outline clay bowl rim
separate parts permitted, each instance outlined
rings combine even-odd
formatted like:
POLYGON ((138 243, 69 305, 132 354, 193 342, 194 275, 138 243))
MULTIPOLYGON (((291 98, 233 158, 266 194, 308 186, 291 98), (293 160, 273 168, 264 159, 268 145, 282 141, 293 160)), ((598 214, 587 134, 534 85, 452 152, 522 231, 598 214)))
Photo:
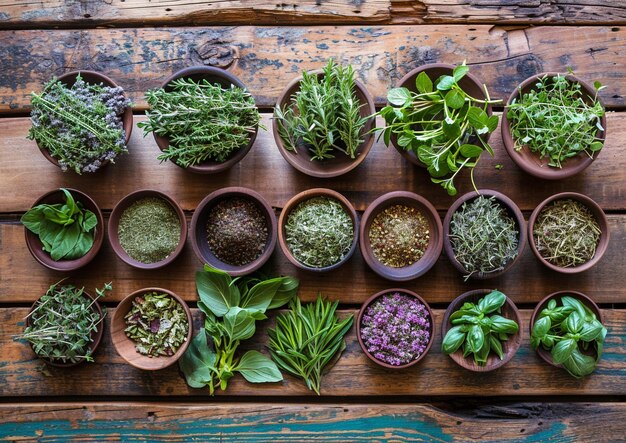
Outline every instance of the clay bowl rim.
MULTIPOLYGON (((469 356, 464 358, 461 348, 448 356, 460 366, 470 371, 482 373, 493 371, 503 366, 513 359, 519 348, 523 339, 522 326, 519 311, 514 302, 505 294, 506 298, 503 306, 501 315, 505 318, 513 320, 518 324, 518 331, 514 334, 509 336, 508 340, 502 343, 503 349, 506 349, 504 359, 500 360, 498 356, 490 351, 486 366, 480 366, 475 363, 473 357, 469 356), (505 306, 509 311, 509 315, 505 315, 505 306)), ((441 333, 442 343, 445 336, 452 326, 449 319, 451 315, 461 307, 465 301, 470 301, 475 302, 495 290, 491 289, 477 289, 465 292, 454 299, 445 311, 442 323, 442 329, 441 333)))
POLYGON ((542 201, 533 211, 530 216, 528 223, 528 239, 530 247, 534 254, 543 265, 557 272, 565 274, 573 274, 585 271, 597 264, 607 250, 610 238, 610 231, 606 215, 600 206, 593 200, 589 197, 583 194, 574 192, 563 192, 551 196, 542 201), (579 266, 566 268, 557 266, 547 261, 539 252, 535 244, 533 232, 534 225, 540 213, 546 206, 554 201, 563 199, 571 199, 579 202, 585 205, 595 217, 601 230, 600 238, 593 258, 587 262, 579 266))
POLYGON ((360 228, 360 248, 363 259, 376 274, 391 281, 408 281, 420 277, 430 270, 436 263, 441 255, 443 244, 443 229, 440 217, 434 206, 425 198, 418 194, 408 191, 393 191, 377 197, 367 208, 362 217, 360 228), (422 212, 428 220, 431 228, 429 244, 423 256, 416 262, 411 265, 401 268, 394 268, 384 265, 374 256, 369 239, 369 228, 376 215, 386 208, 398 204, 404 205, 416 208, 422 212), (433 232, 435 232, 435 237, 433 242, 433 232))
MULTIPOLYGON (((601 151, 595 152, 590 158, 585 152, 581 152, 575 157, 569 159, 563 163, 562 168, 556 168, 548 166, 546 160, 539 160, 539 153, 532 153, 525 144, 522 149, 524 155, 515 149, 515 145, 511 131, 509 120, 507 116, 509 106, 514 99, 518 98, 523 89, 535 89, 531 86, 539 79, 543 77, 553 77, 557 75, 564 76, 567 80, 579 83, 587 97, 595 97, 595 91, 587 82, 572 74, 564 74, 552 71, 547 71, 532 76, 526 79, 516 87, 510 95, 504 108, 501 120, 501 127, 502 141, 507 154, 520 169, 533 176, 547 180, 561 180, 576 175, 591 165, 601 151), (535 164, 541 162, 542 167, 535 164), (572 165, 573 160, 578 162, 572 165)), ((607 122, 605 113, 600 120, 605 131, 596 131, 596 137, 606 143, 607 122)), ((598 96, 597 99, 604 108, 598 96)))
MULTIPOLYGON (((93 356, 101 342, 104 333, 105 323, 105 315, 98 301, 88 292, 83 288, 83 295, 88 297, 90 300, 95 301, 92 305, 92 309, 98 313, 101 319, 95 332, 92 332, 92 341, 87 349, 91 349, 91 355, 93 356)), ((61 368, 70 368, 84 363, 86 360, 80 360, 76 362, 63 363, 61 362, 55 362, 49 359, 39 356, 34 350, 33 346, 29 343, 30 346, 36 356, 50 366, 61 368)), ((37 305, 37 304, 41 298, 40 296, 33 304, 25 321, 27 327, 31 325, 30 315, 37 305)), ((57 286, 61 285, 62 286, 73 285, 73 282, 65 282, 62 280, 56 283, 57 286)))
MULTIPOLYGON (((411 78, 418 76, 420 72, 437 69, 441 69, 450 70, 449 76, 456 66, 452 64, 444 63, 433 63, 429 64, 426 64, 413 69, 404 75, 396 87, 405 87, 412 91, 416 90, 414 82, 410 82, 411 78)), ((393 146, 400 154, 403 157, 411 163, 420 167, 426 168, 423 162, 422 163, 414 152, 405 150, 397 144, 397 137, 393 133, 391 139, 393 146)), ((484 98, 488 97, 485 93, 485 85, 477 76, 470 72, 468 72, 464 78, 467 78, 480 89, 484 98)), ((493 108, 491 104, 488 104, 486 113, 490 117, 493 113, 493 108)), ((481 136, 482 140, 487 143, 493 133, 494 132, 481 136)), ((434 78, 433 83, 437 80, 434 78)))
MULTIPOLYGON (((602 312, 597 304, 587 295, 579 291, 561 290, 550 294, 543 298, 536 306, 530 318, 529 327, 530 334, 532 334, 532 330, 538 315, 547 305, 550 300, 562 296, 569 295, 577 299, 591 310, 595 314, 597 319, 604 325, 604 322, 602 312)), ((535 351, 540 358, 550 365, 559 368, 563 368, 563 364, 554 364, 550 351, 545 350, 541 344, 535 351)))
POLYGON ((132 366, 143 370, 154 371, 166 368, 177 362, 187 349, 192 339, 193 333, 193 317, 190 309, 186 302, 179 296, 175 293, 167 289, 156 287, 150 287, 137 290, 126 296, 120 301, 111 318, 111 326, 110 330, 111 340, 117 352, 126 362, 132 366), (124 317, 130 309, 133 301, 135 297, 149 292, 166 293, 180 304, 183 308, 186 314, 188 322, 188 331, 186 341, 182 344, 174 355, 170 356, 151 357, 145 356, 136 351, 134 343, 131 339, 127 337, 124 331, 125 325, 124 317), (131 346, 126 349, 120 349, 124 343, 129 343, 131 346), (162 364, 146 365, 143 363, 153 363, 158 361, 162 364), (122 325, 121 330, 119 325, 122 325))
MULTIPOLYGON (((216 83, 216 79, 222 80, 242 89, 248 90, 244 83, 235 75, 224 69, 208 66, 190 66, 182 69, 174 73, 165 79, 159 87, 167 90, 169 83, 179 78, 195 76, 199 76, 208 80, 212 83, 216 83)), ((200 174, 213 174, 222 172, 231 168, 245 157, 251 149, 256 139, 258 132, 258 123, 253 134, 251 134, 249 143, 245 146, 240 148, 236 151, 224 162, 208 161, 185 168, 172 161, 170 162, 184 170, 200 174)), ((162 152, 169 147, 169 137, 161 136, 153 132, 153 136, 157 145, 162 152)))
MULTIPOLYGON (((76 76, 79 74, 97 78, 95 82, 100 82, 107 86, 114 87, 120 86, 109 77, 102 73, 90 70, 74 70, 57 77, 57 80, 69 87, 74 84, 76 76)), ((121 116, 125 135, 125 143, 127 146, 131 136, 133 126, 133 117, 132 106, 127 106, 121 116)), ((57 167, 60 167, 58 160, 51 155, 47 149, 43 148, 37 143, 40 150, 46 159, 57 167)), ((109 163, 107 159, 98 170, 109 163)), ((94 82, 91 82, 84 78, 87 83, 93 84, 94 82)), ((124 91, 124 95, 126 98, 126 94, 124 91)))
POLYGON ((108 225, 108 234, 109 242, 116 255, 125 263, 135 268, 145 270, 150 270, 163 268, 173 262, 181 253, 184 248, 187 236, 187 223, 185 215, 179 204, 170 196, 160 191, 152 189, 141 189, 128 194, 122 198, 114 207, 110 215, 108 225), (174 251, 167 257, 163 260, 153 263, 143 263, 132 258, 128 255, 119 242, 118 231, 119 221, 124 211, 133 203, 144 198, 158 198, 167 202, 174 211, 178 217, 181 225, 181 231, 178 244, 174 251))
POLYGON ((435 325, 434 316, 431 308, 427 302, 419 295, 411 290, 400 288, 392 288, 380 291, 370 297, 362 304, 357 316, 356 327, 356 333, 359 344, 365 355, 373 362, 382 367, 395 370, 405 369, 414 365, 421 361, 428 353, 431 348, 434 341, 435 331, 435 325), (367 307, 377 299, 385 295, 396 293, 396 292, 416 298, 420 303, 424 305, 430 318, 430 338, 425 350, 418 358, 408 363, 401 365, 392 365, 377 359, 368 352, 363 342, 361 335, 361 321, 367 307))
MULTIPOLYGON (((106 230, 102 211, 92 198, 82 191, 72 188, 64 188, 74 197, 75 201, 83 203, 83 209, 88 209, 94 213, 97 219, 97 224, 94 235, 94 242, 90 250, 83 256, 77 259, 53 261, 48 252, 42 250, 43 245, 38 235, 33 233, 24 226, 26 244, 29 251, 35 260, 49 269, 56 271, 67 272, 76 270, 85 266, 93 260, 99 252, 103 244, 106 230)), ((64 194, 61 190, 61 187, 43 194, 34 202, 31 208, 43 203, 64 203, 64 194), (58 199, 54 198, 58 193, 58 199)))
POLYGON ((327 188, 313 188, 301 192, 290 198, 281 211, 278 221, 278 242, 283 253, 289 261, 292 264, 298 268, 308 271, 319 273, 327 272, 338 268, 347 262, 355 252, 358 241, 359 229, 359 221, 356 211, 354 207, 347 198, 338 192, 327 188), (317 268, 307 266, 299 262, 292 254, 286 242, 285 224, 288 216, 295 207, 300 203, 315 197, 326 197, 338 200, 346 212, 351 217, 353 224, 353 239, 350 249, 343 259, 336 263, 329 266, 317 268))
POLYGON ((266 263, 274 252, 277 240, 277 220, 274 210, 263 196, 259 193, 249 188, 243 187, 229 187, 219 189, 209 194, 199 203, 192 216, 190 228, 191 243, 195 254, 201 262, 222 270, 233 276, 240 276, 252 273, 258 269, 266 263), (206 220, 208 213, 218 202, 235 197, 246 199, 253 202, 261 211, 265 217, 268 230, 268 238, 264 249, 261 255, 251 262, 245 265, 238 266, 228 264, 220 260, 212 253, 207 258, 203 253, 199 246, 200 238, 198 234, 199 229, 206 231, 206 226, 200 224, 201 219, 206 220))
MULTIPOLYGON (((297 170, 309 176, 320 178, 330 178, 339 176, 347 173, 359 166, 365 159, 373 146, 374 140, 374 134, 368 132, 375 126, 375 119, 372 115, 376 112, 373 98, 366 88, 364 84, 355 79, 355 87, 357 95, 361 95, 365 100, 364 103, 361 99, 362 109, 368 110, 368 120, 364 127, 364 142, 359 145, 356 158, 352 161, 340 151, 335 159, 340 158, 349 160, 344 162, 345 166, 319 170, 308 165, 314 162, 321 164, 323 161, 312 160, 307 156, 289 151, 285 147, 278 131, 278 124, 276 119, 272 117, 272 131, 275 143, 282 157, 293 167, 297 170), (301 157, 305 161, 300 161, 301 157)), ((300 75, 288 83, 281 93, 276 103, 282 109, 285 104, 291 101, 292 95, 299 90, 299 85, 303 77, 300 75)), ((323 76, 323 70, 313 70, 308 73, 323 76)))
POLYGON ((518 238, 517 255, 514 259, 509 261, 502 270, 495 272, 485 274, 481 273, 473 273, 467 278, 477 280, 485 280, 497 277, 502 275, 514 266, 518 262, 524 251, 527 240, 526 238, 527 232, 524 217, 521 211, 514 201, 504 194, 494 190, 488 189, 480 189, 477 191, 471 191, 461 196, 455 200, 446 213, 443 224, 444 248, 446 255, 451 263, 459 273, 466 275, 467 271, 461 263, 457 260, 450 238, 450 227, 452 218, 455 212, 465 203, 474 200, 480 196, 493 197, 502 205, 513 218, 518 226, 518 238))

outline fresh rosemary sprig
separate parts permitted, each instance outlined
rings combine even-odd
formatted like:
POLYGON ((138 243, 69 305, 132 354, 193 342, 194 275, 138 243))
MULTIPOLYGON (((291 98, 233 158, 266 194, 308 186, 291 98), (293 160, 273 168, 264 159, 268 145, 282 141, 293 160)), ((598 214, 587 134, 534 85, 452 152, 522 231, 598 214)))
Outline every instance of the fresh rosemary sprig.
POLYGON ((184 168, 208 161, 224 162, 236 151, 248 144, 260 121, 260 115, 253 98, 247 90, 232 85, 228 88, 223 88, 218 84, 211 84, 205 79, 199 82, 186 78, 180 78, 171 82, 171 92, 164 89, 149 90, 145 95, 151 110, 146 112, 148 120, 137 125, 144 130, 144 135, 153 132, 160 136, 168 137, 170 142, 169 147, 157 158, 162 161, 171 160, 184 168))
POLYGON ((352 314, 340 321, 336 313, 338 302, 332 303, 318 296, 316 302, 307 304, 303 306, 298 298, 292 303, 288 312, 277 316, 275 329, 268 329, 270 354, 278 367, 297 377, 302 378, 306 383, 307 387, 320 395, 321 382, 323 373, 328 364, 337 359, 346 346, 344 337, 354 322, 352 314))

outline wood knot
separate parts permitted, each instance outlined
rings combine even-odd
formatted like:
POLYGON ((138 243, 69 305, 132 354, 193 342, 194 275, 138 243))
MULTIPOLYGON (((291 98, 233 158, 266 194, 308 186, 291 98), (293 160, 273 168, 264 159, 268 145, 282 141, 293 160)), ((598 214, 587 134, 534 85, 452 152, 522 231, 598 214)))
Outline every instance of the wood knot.
POLYGON ((194 63, 197 64, 222 68, 226 68, 230 66, 237 57, 237 52, 235 47, 230 46, 226 43, 218 40, 211 40, 198 47, 193 49, 191 53, 191 58, 194 63))

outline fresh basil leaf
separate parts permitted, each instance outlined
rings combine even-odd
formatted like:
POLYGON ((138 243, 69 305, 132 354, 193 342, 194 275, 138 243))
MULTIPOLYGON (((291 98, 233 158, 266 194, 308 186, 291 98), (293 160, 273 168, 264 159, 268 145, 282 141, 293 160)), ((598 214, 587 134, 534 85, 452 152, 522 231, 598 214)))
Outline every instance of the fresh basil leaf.
POLYGON ((213 268, 208 265, 204 265, 204 271, 196 271, 196 284, 199 298, 214 315, 221 317, 227 313, 230 307, 239 305, 240 295, 238 287, 233 283, 232 279, 226 272, 213 268))
POLYGON ((492 350, 497 354, 501 361, 504 359, 504 354, 502 344, 500 340, 495 336, 493 334, 489 334, 489 341, 491 349, 492 350))
POLYGON ((275 278, 260 282, 255 285, 241 298, 240 305, 243 308, 247 308, 251 310, 257 310, 263 313, 266 311, 278 289, 281 286, 282 282, 280 278, 275 278))
POLYGON ((238 364, 235 370, 239 371, 247 381, 252 383, 275 382, 283 381, 283 377, 275 363, 270 359, 256 350, 250 350, 243 355, 238 364))
POLYGON ((49 253, 51 253, 55 240, 59 234, 63 230, 63 226, 47 219, 43 219, 40 225, 40 232, 39 236, 44 246, 44 250, 49 253))
POLYGON ((585 318, 586 315, 586 311, 584 305, 577 299, 573 297, 568 296, 564 296, 560 299, 564 307, 569 307, 577 311, 582 318, 585 318))
POLYGON ((190 387, 197 388, 201 388, 212 383, 213 375, 213 371, 215 371, 215 364, 216 356, 207 344, 206 332, 200 331, 192 340, 188 348, 182 356, 179 362, 179 366, 185 377, 187 383, 190 387))
POLYGON ((491 326, 492 331, 500 333, 514 334, 519 331, 519 326, 514 320, 508 319, 496 314, 491 316, 492 323, 491 326))
POLYGON ((77 222, 65 227, 60 231, 52 245, 51 258, 56 261, 64 258, 74 249, 80 238, 81 233, 81 229, 77 222))
POLYGON ((397 106, 402 106, 411 101, 411 94, 409 90, 403 86, 399 88, 394 88, 389 91, 387 95, 387 99, 390 104, 397 106))
POLYGON ((499 291, 495 290, 484 296, 478 303, 478 308, 482 313, 487 314, 491 313, 499 309, 503 306, 506 301, 506 295, 499 291))
POLYGON ((548 303, 547 307, 549 310, 553 310, 557 307, 557 303, 555 299, 550 299, 548 303))
POLYGON ((491 342, 487 336, 484 340, 481 348, 474 355, 474 360, 478 365, 483 366, 486 364, 488 356, 490 352, 491 348, 491 342))
POLYGON ((468 324, 478 324, 480 321, 478 317, 474 315, 463 315, 459 317, 458 317, 453 320, 451 320, 451 323, 455 325, 468 324))
POLYGON ((81 224, 82 228, 85 232, 89 232, 90 231, 96 227, 98 222, 97 219, 96 215, 92 212, 88 210, 83 211, 83 220, 81 224))
POLYGON ((299 279, 292 277, 280 277, 281 284, 278 288, 271 302, 267 309, 275 309, 280 307, 286 304, 293 299, 296 295, 298 290, 299 284, 299 279))
POLYGON ((579 311, 574 311, 566 318, 565 323, 568 331, 572 333, 578 333, 582 329, 583 325, 583 319, 578 312, 579 311))
POLYGON ((573 339, 565 339, 560 341, 553 347, 551 352, 554 363, 561 364, 571 356, 573 352, 577 349, 577 342, 573 339))
POLYGON ((595 370, 596 362, 593 357, 583 354, 578 349, 574 349, 569 358, 565 360, 562 364, 569 374, 577 378, 581 378, 590 374, 595 370))
POLYGON ((479 351, 482 347, 484 343, 485 339, 484 334, 482 328, 478 325, 473 325, 470 329, 467 335, 467 342, 471 351, 471 352, 475 353, 479 351))
POLYGON ((433 91, 433 84, 431 80, 427 74, 423 71, 418 74, 416 78, 416 87, 419 93, 429 93, 433 91))
POLYGON ((20 222, 28 229, 35 234, 40 234, 40 228, 42 220, 45 220, 45 217, 43 213, 43 208, 38 206, 32 208, 28 211, 20 218, 20 222))
POLYGON ((600 337, 603 329, 603 325, 597 320, 593 320, 592 322, 585 322, 582 326, 579 332, 580 332, 581 340, 588 342, 593 341, 600 337))
POLYGON ((540 340, 547 335, 551 327, 552 323, 550 317, 543 317, 537 320, 536 320, 533 326, 531 336, 536 338, 540 340))
POLYGON ((68 210, 66 213, 69 217, 71 217, 75 214, 80 211, 73 197, 70 192, 66 189, 64 188, 60 188, 60 190, 64 193, 65 197, 65 204, 68 210))
POLYGON ((235 306, 230 308, 224 316, 224 323, 225 329, 231 341, 248 339, 253 336, 256 330, 255 325, 256 321, 247 310, 235 306))
POLYGON ((449 355, 457 351, 461 346, 465 340, 466 333, 461 331, 461 326, 455 326, 450 329, 446 334, 443 340, 442 345, 442 352, 449 355))
POLYGON ((62 205, 43 205, 43 213, 45 217, 48 221, 53 222, 60 225, 68 225, 74 222, 73 218, 61 210, 62 205))
POLYGON ((455 83, 455 81, 454 77, 446 75, 444 75, 439 78, 436 83, 436 88, 441 91, 443 91, 450 90, 455 83))
POLYGON ((71 251, 66 254, 64 258, 68 260, 72 260, 80 258, 87 254, 93 246, 94 240, 93 235, 89 233, 86 233, 80 230, 79 236, 75 246, 71 251))

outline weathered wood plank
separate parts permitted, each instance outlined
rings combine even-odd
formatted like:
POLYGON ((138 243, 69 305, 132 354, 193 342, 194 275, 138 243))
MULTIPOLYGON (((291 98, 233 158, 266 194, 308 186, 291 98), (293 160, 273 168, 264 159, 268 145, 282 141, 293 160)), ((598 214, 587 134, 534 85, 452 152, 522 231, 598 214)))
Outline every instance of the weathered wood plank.
POLYGON ((618 62, 626 57, 626 28, 601 26, 587 27, 533 27, 525 29, 510 29, 485 25, 448 25, 360 27, 355 25, 332 27, 227 27, 66 30, 5 31, 0 34, 0 56, 4 63, 0 76, 0 112, 22 112, 29 107, 29 92, 40 90, 43 83, 53 76, 75 69, 90 69, 105 72, 126 89, 139 108, 145 107, 143 92, 158 85, 173 72, 187 66, 203 64, 227 68, 245 83, 261 106, 272 106, 286 84, 303 70, 319 69, 330 56, 353 64, 360 80, 364 82, 379 104, 385 103, 386 90, 412 68, 431 62, 461 63, 466 58, 475 73, 488 85, 493 97, 503 99, 525 78, 542 71, 565 71, 570 66, 583 79, 600 81, 608 86, 600 95, 608 106, 624 106, 626 102, 625 68, 618 62))
MULTIPOLYGON (((626 351, 622 345, 626 337, 626 310, 604 310, 603 315, 609 332, 605 344, 605 352, 594 374, 583 380, 574 379, 563 371, 547 365, 530 349, 527 329, 531 310, 521 310, 521 327, 524 337, 519 351, 509 364, 494 372, 479 374, 471 373, 457 365, 440 351, 440 327, 444 311, 435 309, 435 339, 430 352, 418 365, 404 371, 389 371, 371 362, 363 353, 356 339, 354 329, 347 335, 347 348, 338 363, 327 375, 322 384, 322 395, 327 396, 429 396, 434 395, 487 397, 491 396, 574 395, 625 395, 626 351)), ((29 311, 24 308, 0 308, 0 346, 3 351, 3 363, 0 367, 0 396, 28 397, 70 395, 89 397, 102 396, 208 396, 208 389, 194 389, 187 387, 176 366, 159 371, 142 371, 129 366, 115 351, 110 341, 108 321, 105 336, 95 355, 96 363, 83 365, 66 371, 55 368, 43 368, 44 364, 35 356, 27 344, 12 341, 10 337, 23 329, 23 318, 29 311)), ((315 396, 301 382, 289 376, 281 383, 251 385, 238 376, 231 380, 227 391, 217 395, 234 396, 315 396)), ((264 322, 258 330, 255 341, 248 347, 263 350, 268 322, 264 322)), ((199 311, 195 310, 196 326, 201 324, 199 311)))
MULTIPOLYGON (((29 209, 35 200, 49 190, 62 186, 78 188, 89 194, 104 210, 109 210, 128 193, 141 188, 154 188, 170 194, 187 210, 193 210, 205 196, 216 189, 228 186, 246 186, 259 190, 272 206, 280 208, 296 193, 315 187, 328 187, 345 194, 358 210, 363 210, 376 198, 384 193, 397 190, 410 190, 426 197, 440 210, 446 210, 454 200, 439 186, 431 182, 426 171, 407 163, 394 148, 386 148, 382 142, 375 143, 365 161, 356 169, 341 177, 322 180, 301 174, 289 165, 280 154, 270 131, 261 130, 251 151, 241 162, 227 172, 215 175, 199 175, 184 171, 170 162, 160 163, 156 158, 160 152, 152 136, 143 137, 141 129, 134 128, 129 146, 129 154, 121 157, 115 165, 111 165, 96 173, 79 176, 71 172, 63 173, 41 155, 35 143, 25 139, 30 123, 28 118, 0 118, 0 213, 23 212, 29 209)), ((591 166, 581 174, 566 180, 556 181, 537 180, 521 171, 510 159, 503 146, 499 127, 492 136, 491 143, 495 151, 495 158, 484 154, 474 175, 477 187, 495 189, 505 193, 524 210, 532 210, 545 198, 558 192, 573 191, 587 194, 607 210, 626 210, 626 198, 622 185, 626 179, 626 113, 609 113, 606 147, 591 166), (503 169, 494 168, 499 164, 503 169)), ((463 173, 458 182, 459 195, 473 190, 469 173, 463 173)), ((264 114, 263 124, 271 130, 270 114, 264 114)), ((135 115, 136 122, 146 118, 135 115)))
POLYGON ((623 418, 626 408, 623 403, 588 403, 572 405, 565 403, 505 403, 464 408, 435 404, 376 404, 360 405, 336 403, 326 405, 306 404, 280 404, 254 403, 205 405, 177 403, 163 404, 127 402, 90 403, 8 404, 0 405, 0 441, 14 441, 35 440, 42 443, 85 441, 86 437, 100 440, 155 441, 166 437, 170 441, 237 442, 245 441, 264 442, 318 441, 323 442, 350 441, 388 441, 443 442, 459 439, 470 441, 526 442, 547 441, 558 442, 575 441, 609 442, 621 438, 626 431, 623 418))

